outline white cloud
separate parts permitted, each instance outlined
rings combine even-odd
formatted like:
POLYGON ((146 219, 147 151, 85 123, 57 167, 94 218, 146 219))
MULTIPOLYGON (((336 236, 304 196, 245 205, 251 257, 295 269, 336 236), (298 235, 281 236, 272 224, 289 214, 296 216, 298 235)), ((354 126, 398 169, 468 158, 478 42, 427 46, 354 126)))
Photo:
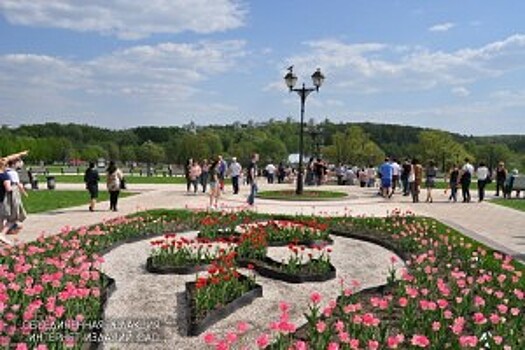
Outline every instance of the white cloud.
POLYGON ((447 23, 442 23, 431 26, 428 30, 432 32, 444 32, 448 31, 456 26, 454 23, 450 22, 445 22, 447 23))
MULTIPOLYGON (((326 90, 335 87, 346 93, 373 93, 429 90, 434 88, 446 86, 451 88, 473 83, 480 80, 498 77, 513 70, 525 68, 525 35, 517 34, 477 48, 466 48, 450 52, 434 51, 421 47, 399 47, 378 43, 347 44, 337 40, 320 40, 305 43, 307 50, 289 58, 279 65, 280 69, 294 63, 297 73, 306 74, 320 66, 327 77, 326 90)), ((305 75, 304 80, 309 81, 309 77, 305 75)))
MULTIPOLYGON (((132 115, 142 117, 156 115, 179 115, 186 111, 208 111, 198 97, 205 97, 214 93, 211 89, 202 89, 200 84, 213 77, 229 72, 246 53, 244 41, 233 41, 186 43, 164 43, 153 46, 138 46, 119 51, 87 61, 76 61, 56 57, 28 54, 15 54, 0 56, 0 114, 3 118, 10 115, 28 116, 33 115, 75 115, 79 113, 94 115, 106 113, 113 116, 132 115)), ((214 111, 233 110, 237 107, 218 104, 211 99, 209 104, 214 111)))
POLYGON ((467 88, 463 87, 455 87, 451 89, 451 92, 455 95, 461 97, 465 97, 470 95, 470 91, 467 88))
POLYGON ((8 21, 13 24, 41 27, 59 28, 83 32, 93 31, 106 35, 115 35, 120 38, 130 40, 143 38, 155 33, 179 33, 185 31, 191 31, 199 33, 209 33, 223 31, 243 26, 247 7, 238 0, 160 0, 94 0, 90 1, 76 0, 3 0, 0 3, 0 10, 8 21))

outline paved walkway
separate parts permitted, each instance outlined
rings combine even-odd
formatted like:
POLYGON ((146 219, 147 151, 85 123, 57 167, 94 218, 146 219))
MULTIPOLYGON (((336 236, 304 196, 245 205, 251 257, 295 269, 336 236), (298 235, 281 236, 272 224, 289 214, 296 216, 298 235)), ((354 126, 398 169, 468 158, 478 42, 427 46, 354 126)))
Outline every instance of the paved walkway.
MULTIPOLYGON (((376 195, 376 190, 351 186, 326 186, 322 188, 349 192, 348 199, 325 202, 287 202, 257 199, 254 209, 259 212, 289 214, 350 215, 384 216, 389 212, 396 209, 403 211, 409 210, 417 214, 435 218, 459 230, 465 234, 490 246, 511 255, 520 260, 525 260, 525 213, 512 209, 484 202, 480 203, 475 202, 467 204, 448 202, 442 190, 435 190, 433 203, 423 203, 413 204, 408 197, 397 195, 388 200, 376 195)), ((57 233, 63 227, 67 225, 74 227, 95 224, 109 218, 129 214, 141 210, 157 208, 206 208, 209 200, 207 195, 200 193, 196 195, 186 193, 185 185, 177 185, 137 184, 132 186, 132 190, 141 192, 140 194, 119 200, 119 212, 115 213, 107 210, 109 206, 108 202, 99 203, 96 211, 92 213, 87 210, 87 205, 38 214, 30 215, 24 224, 24 229, 19 236, 20 240, 27 241, 35 239, 42 233, 46 235, 57 233)), ((224 208, 233 208, 244 207, 248 189, 245 185, 239 195, 231 195, 231 189, 227 188, 226 194, 221 197, 220 205, 224 208)), ((275 185, 260 184, 261 190, 293 188, 291 185, 275 185)), ((82 184, 59 184, 57 189, 84 189, 82 184)), ((425 198, 423 190, 421 198, 425 198)))

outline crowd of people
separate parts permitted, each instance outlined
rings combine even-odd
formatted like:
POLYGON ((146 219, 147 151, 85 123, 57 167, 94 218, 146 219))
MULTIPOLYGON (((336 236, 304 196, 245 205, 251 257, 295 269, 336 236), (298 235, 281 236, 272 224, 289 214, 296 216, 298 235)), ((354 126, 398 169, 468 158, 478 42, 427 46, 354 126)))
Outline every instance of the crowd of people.
MULTIPOLYGON (((391 198, 400 184, 402 196, 411 196, 413 203, 420 202, 420 195, 422 185, 426 190, 426 202, 433 203, 433 191, 436 186, 436 181, 438 174, 437 164, 432 159, 424 166, 416 159, 406 159, 401 165, 395 158, 387 158, 378 168, 377 176, 380 180, 380 195, 386 198, 391 198)), ((497 168, 493 173, 484 162, 480 162, 476 168, 471 163, 469 159, 465 157, 463 165, 453 164, 444 176, 444 180, 447 185, 445 192, 449 192, 448 201, 458 202, 458 190, 461 190, 461 198, 463 203, 468 203, 472 200, 470 189, 473 179, 477 179, 477 195, 479 203, 485 199, 485 189, 487 184, 496 181, 496 196, 500 196, 500 191, 505 197, 509 197, 514 177, 519 173, 516 169, 511 172, 507 171, 503 162, 499 163, 497 168)), ((362 168, 358 175, 362 187, 370 176, 375 179, 375 174, 371 172, 369 167, 366 171, 362 168)))
MULTIPOLYGON (((395 158, 386 158, 380 166, 356 167, 348 167, 342 164, 330 167, 324 159, 311 157, 303 169, 305 185, 318 186, 328 182, 330 175, 334 175, 339 185, 352 184, 357 183, 361 187, 374 187, 379 179, 379 194, 385 198, 391 198, 397 192, 404 196, 410 196, 414 203, 420 202, 421 187, 426 190, 425 201, 431 204, 434 200, 433 194, 438 176, 438 168, 435 162, 431 160, 424 165, 416 158, 406 159, 401 163, 395 158)), ((246 169, 233 156, 228 164, 221 155, 214 158, 200 161, 189 159, 185 167, 185 175, 188 193, 196 195, 200 191, 209 195, 209 204, 212 209, 218 207, 218 201, 225 188, 225 178, 231 178, 232 193, 237 196, 241 183, 250 186, 247 203, 253 206, 258 188, 257 179, 259 175, 263 175, 269 184, 286 182, 293 183, 296 178, 296 169, 281 162, 276 167, 271 161, 259 172, 258 165, 259 155, 254 153, 246 169)), ((477 198, 479 202, 484 201, 486 185, 494 181, 496 186, 496 196, 510 197, 514 179, 518 174, 518 170, 508 171, 503 162, 499 162, 496 170, 489 169, 484 162, 479 162, 476 168, 466 157, 462 165, 452 164, 444 176, 448 201, 457 202, 460 190, 462 202, 467 203, 472 201, 470 189, 473 181, 477 181, 477 198)), ((0 240, 8 245, 12 242, 7 235, 16 235, 20 230, 27 215, 22 200, 22 195, 28 196, 16 170, 22 167, 22 158, 28 151, 18 153, 0 158, 0 240)), ((106 186, 110 199, 109 211, 117 211, 120 191, 126 187, 125 179, 122 171, 111 160, 106 169, 106 186)), ((99 190, 100 177, 94 162, 90 162, 84 174, 85 185, 90 197, 89 211, 95 211, 99 190)))
MULTIPOLYGON (((236 157, 232 157, 228 165, 221 155, 211 159, 204 159, 200 162, 191 158, 186 162, 185 169, 185 173, 187 192, 196 195, 199 191, 206 194, 209 186, 209 206, 217 209, 220 196, 225 190, 225 179, 230 176, 232 185, 232 193, 235 195, 239 194, 239 187, 243 182, 251 188, 247 203, 253 205, 257 188, 257 179, 258 171, 257 164, 259 157, 257 153, 254 153, 246 169, 243 169, 242 165, 238 162, 236 157)), ((268 175, 268 181, 272 183, 276 168, 271 173, 271 179, 268 175)))

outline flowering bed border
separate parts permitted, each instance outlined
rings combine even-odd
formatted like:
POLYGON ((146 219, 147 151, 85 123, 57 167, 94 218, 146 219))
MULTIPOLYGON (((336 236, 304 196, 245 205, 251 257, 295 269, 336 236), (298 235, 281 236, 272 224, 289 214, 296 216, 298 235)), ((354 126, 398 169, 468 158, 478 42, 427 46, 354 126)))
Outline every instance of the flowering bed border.
MULTIPOLYGON (((334 241, 330 238, 326 239, 328 240, 308 240, 293 242, 296 245, 301 245, 309 247, 309 248, 317 246, 332 245, 334 241)), ((281 247, 286 246, 290 244, 290 242, 284 241, 272 241, 268 242, 268 247, 281 247)))
MULTIPOLYGON (((103 318, 108 299, 116 289, 116 283, 114 279, 101 272, 102 287, 100 297, 100 312, 101 318, 103 318)), ((100 339, 101 333, 103 332, 103 328, 99 327, 94 327, 89 331, 90 339, 100 339)), ((97 350, 101 343, 94 341, 82 344, 82 350, 97 350)))
POLYGON ((180 274, 182 275, 187 274, 191 274, 196 273, 202 271, 206 271, 210 265, 209 264, 181 266, 158 266, 154 265, 152 257, 148 257, 146 263, 145 267, 148 272, 156 274, 180 274))
POLYGON ((359 229, 353 229, 353 230, 341 228, 334 228, 330 230, 330 234, 337 236, 368 242, 382 247, 393 252, 398 256, 405 262, 409 259, 409 253, 403 250, 397 245, 392 242, 383 239, 379 237, 371 231, 366 232, 359 229))
MULTIPOLYGON (((210 311, 203 319, 197 320, 194 306, 194 296, 196 289, 196 282, 186 282, 186 290, 185 294, 187 303, 187 310, 186 314, 187 318, 187 336, 196 336, 202 333, 208 328, 241 308, 250 304, 256 299, 263 296, 263 290, 261 285, 257 284, 249 291, 221 308, 210 311)), ((242 275, 238 278, 244 281, 248 277, 242 275)))
POLYGON ((297 284, 309 282, 323 282, 336 278, 336 268, 330 263, 330 271, 325 274, 290 274, 279 270, 279 267, 283 265, 283 264, 268 257, 266 257, 262 260, 248 259, 238 259, 237 262, 240 267, 248 267, 248 265, 253 265, 253 269, 261 276, 290 283, 295 283, 297 284))

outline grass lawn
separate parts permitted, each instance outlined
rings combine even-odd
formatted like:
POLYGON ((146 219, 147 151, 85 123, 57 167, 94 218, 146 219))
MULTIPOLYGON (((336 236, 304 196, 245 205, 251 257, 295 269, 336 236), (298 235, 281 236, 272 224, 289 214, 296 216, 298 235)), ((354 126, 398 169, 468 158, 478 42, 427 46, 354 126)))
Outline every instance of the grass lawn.
POLYGON ((520 198, 512 199, 505 199, 501 198, 499 199, 495 199, 490 201, 490 203, 493 203, 511 208, 522 211, 525 211, 525 199, 520 198))
POLYGON ((347 197, 347 194, 343 192, 330 191, 312 190, 304 190, 303 195, 296 195, 295 190, 277 190, 275 191, 263 191, 258 193, 257 196, 259 198, 266 199, 270 199, 294 201, 304 201, 327 200, 336 199, 340 198, 347 197))
MULTIPOLYGON (((151 177, 141 176, 134 176, 126 175, 125 178, 128 184, 181 184, 186 183, 186 179, 183 177, 167 177, 155 176, 151 177)), ((56 180, 57 184, 64 183, 84 183, 83 175, 54 175, 56 180)), ((40 186, 45 186, 46 180, 44 176, 39 176, 39 182, 40 186)), ((106 179, 106 175, 100 175, 100 183, 105 183, 106 179)))
MULTIPOLYGON (((23 199, 24 205, 28 213, 36 213, 49 211, 57 209, 71 207, 86 204, 86 210, 89 202, 89 195, 87 191, 58 191, 41 190, 37 191, 28 191, 29 197, 23 199)), ((105 201, 109 199, 109 195, 107 191, 100 191, 98 201, 105 201)), ((127 197, 136 193, 125 192, 121 192, 120 198, 127 197)))

